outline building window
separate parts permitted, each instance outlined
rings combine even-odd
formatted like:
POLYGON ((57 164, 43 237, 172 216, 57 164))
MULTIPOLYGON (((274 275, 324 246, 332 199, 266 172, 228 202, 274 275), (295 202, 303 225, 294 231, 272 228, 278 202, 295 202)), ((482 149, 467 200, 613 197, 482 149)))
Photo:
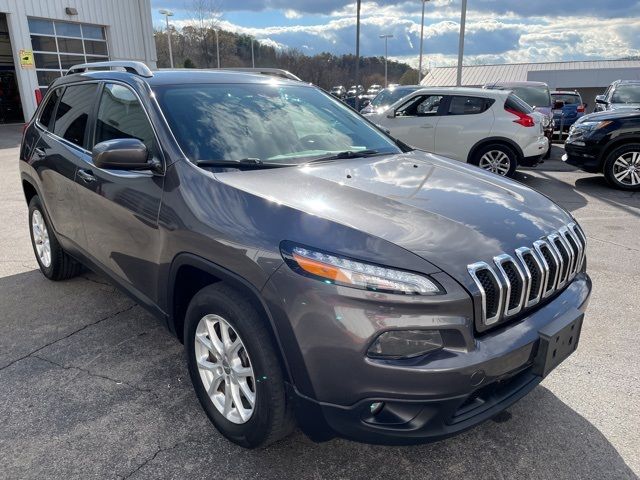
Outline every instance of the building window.
POLYGON ((40 89, 46 89, 51 82, 57 78, 64 75, 69 68, 77 64, 109 60, 109 56, 105 28, 101 26, 35 18, 29 18, 28 21, 38 82, 40 89))

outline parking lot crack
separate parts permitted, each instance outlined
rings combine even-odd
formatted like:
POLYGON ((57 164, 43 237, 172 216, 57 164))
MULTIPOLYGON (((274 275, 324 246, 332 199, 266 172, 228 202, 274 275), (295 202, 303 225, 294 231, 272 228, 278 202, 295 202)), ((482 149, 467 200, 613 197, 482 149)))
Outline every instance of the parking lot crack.
POLYGON ((14 364, 32 356, 37 353, 46 348, 70 337, 90 327, 113 318, 121 314, 131 310, 136 307, 135 303, 128 306, 127 307, 111 313, 91 323, 85 325, 77 329, 62 337, 56 339, 42 346, 41 346, 27 354, 20 357, 1 367, 0 368, 0 372, 14 364))
POLYGON ((180 447, 188 444, 192 444, 205 447, 207 445, 189 440, 185 440, 166 447, 162 447, 158 446, 154 453, 137 466, 130 472, 125 475, 117 475, 122 480, 126 480, 130 478, 143 468, 148 464, 152 462, 162 453, 173 450, 180 447))
POLYGON ((106 380, 117 384, 118 385, 124 385, 128 387, 141 392, 146 393, 152 394, 153 396, 157 396, 157 394, 151 390, 142 388, 122 380, 115 379, 108 376, 99 374, 83 368, 75 366, 62 364, 47 358, 34 354, 31 355, 31 356, 38 359, 56 366, 63 369, 68 370, 73 370, 85 373, 89 376, 106 380))

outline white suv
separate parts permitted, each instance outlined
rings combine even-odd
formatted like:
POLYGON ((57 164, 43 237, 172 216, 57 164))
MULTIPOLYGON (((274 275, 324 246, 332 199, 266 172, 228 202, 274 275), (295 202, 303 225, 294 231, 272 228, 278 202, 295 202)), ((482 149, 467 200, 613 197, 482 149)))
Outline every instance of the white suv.
POLYGON ((364 115, 371 121, 389 130, 392 136, 416 148, 468 163, 504 176, 512 176, 518 165, 535 166, 550 147, 544 135, 541 116, 522 100, 508 91, 473 88, 424 88, 414 92, 395 103, 382 113, 373 113, 364 115))

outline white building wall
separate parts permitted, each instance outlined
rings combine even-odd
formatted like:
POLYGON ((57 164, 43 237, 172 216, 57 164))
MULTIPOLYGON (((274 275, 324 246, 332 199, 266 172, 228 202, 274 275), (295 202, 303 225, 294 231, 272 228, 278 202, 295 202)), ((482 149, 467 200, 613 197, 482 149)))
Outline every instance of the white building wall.
POLYGON ((18 60, 19 49, 32 50, 30 35, 26 17, 33 17, 95 24, 105 26, 109 53, 111 60, 137 60, 146 63, 150 68, 155 69, 157 58, 154 42, 150 0, 0 0, 0 13, 6 13, 11 43, 16 67, 16 71, 23 109, 26 120, 32 116, 36 108, 35 91, 38 87, 35 69, 21 69, 18 60), (66 6, 76 8, 79 14, 71 16, 65 13, 66 6))

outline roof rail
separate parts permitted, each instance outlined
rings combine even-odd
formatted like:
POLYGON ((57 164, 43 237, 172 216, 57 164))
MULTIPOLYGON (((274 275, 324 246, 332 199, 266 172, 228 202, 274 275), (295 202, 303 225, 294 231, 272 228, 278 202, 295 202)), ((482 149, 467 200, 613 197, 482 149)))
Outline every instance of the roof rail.
POLYGON ((222 70, 228 70, 267 75, 279 77, 288 79, 296 81, 302 81, 299 77, 288 71, 283 69, 263 67, 264 68, 258 67, 253 68, 249 67, 230 67, 228 68, 222 68, 222 70))
POLYGON ((145 77, 152 77, 153 73, 148 66, 141 62, 137 61, 107 61, 103 62, 96 62, 80 64, 72 66, 67 72, 67 75, 84 72, 93 69, 111 70, 113 68, 121 68, 130 73, 145 77))

